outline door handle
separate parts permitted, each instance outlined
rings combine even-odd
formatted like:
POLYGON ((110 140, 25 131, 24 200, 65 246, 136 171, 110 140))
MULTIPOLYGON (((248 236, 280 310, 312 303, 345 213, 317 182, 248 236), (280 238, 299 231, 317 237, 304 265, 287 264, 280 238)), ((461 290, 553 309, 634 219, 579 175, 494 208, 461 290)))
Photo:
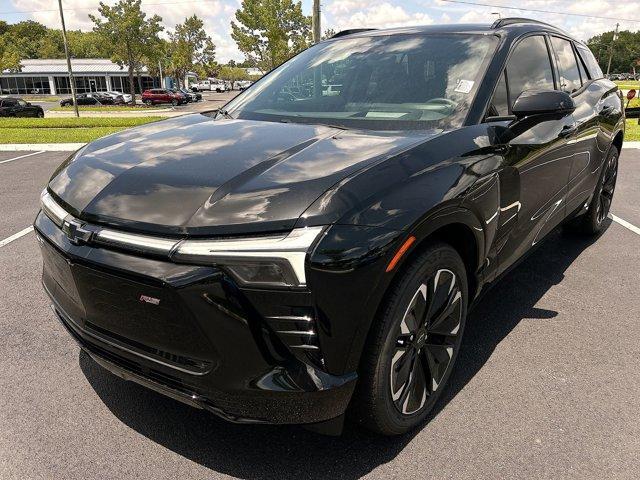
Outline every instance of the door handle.
POLYGON ((570 137, 576 133, 578 129, 578 127, 576 123, 573 124, 564 126, 561 131, 558 135, 559 138, 566 138, 570 137))

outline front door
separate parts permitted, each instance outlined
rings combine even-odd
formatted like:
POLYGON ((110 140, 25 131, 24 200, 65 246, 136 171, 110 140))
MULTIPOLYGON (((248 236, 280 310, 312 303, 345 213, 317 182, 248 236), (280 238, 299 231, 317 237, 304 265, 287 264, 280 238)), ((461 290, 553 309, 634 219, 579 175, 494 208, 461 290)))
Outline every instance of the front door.
MULTIPOLYGON (((504 153, 504 184, 519 184, 519 192, 503 192, 500 209, 497 216, 498 225, 499 271, 503 271, 511 265, 564 219, 568 177, 571 170, 573 153, 572 138, 575 134, 576 127, 572 114, 561 119, 545 121, 534 126, 509 142, 504 153)), ((506 98, 509 114, 514 101, 523 91, 532 89, 553 90, 556 85, 547 37, 539 34, 526 37, 518 42, 513 50, 507 63, 503 78, 497 87, 507 89, 507 94, 495 92, 502 98, 506 98)))

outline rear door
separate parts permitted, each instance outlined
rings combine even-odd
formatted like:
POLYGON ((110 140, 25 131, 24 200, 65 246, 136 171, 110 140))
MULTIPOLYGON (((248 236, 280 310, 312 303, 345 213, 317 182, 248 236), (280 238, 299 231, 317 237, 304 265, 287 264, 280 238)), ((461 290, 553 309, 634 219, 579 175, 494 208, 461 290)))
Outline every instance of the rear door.
MULTIPOLYGON (((499 270, 503 271, 511 265, 529 249, 537 243, 565 217, 565 204, 568 179, 572 164, 572 151, 569 138, 575 133, 575 124, 572 115, 560 119, 546 121, 536 125, 510 141, 506 147, 504 155, 505 165, 501 181, 503 188, 500 210, 495 216, 498 226, 499 270), (507 186, 513 189, 513 185, 520 185, 515 191, 507 191, 507 186)), ((519 39, 512 49, 501 79, 494 95, 493 108, 499 115, 510 114, 514 102, 524 90, 554 90, 557 82, 552 61, 549 42, 545 34, 538 33, 519 39)))
POLYGON ((3 116, 16 116, 17 112, 17 102, 15 99, 10 98, 2 100, 2 112, 3 116))

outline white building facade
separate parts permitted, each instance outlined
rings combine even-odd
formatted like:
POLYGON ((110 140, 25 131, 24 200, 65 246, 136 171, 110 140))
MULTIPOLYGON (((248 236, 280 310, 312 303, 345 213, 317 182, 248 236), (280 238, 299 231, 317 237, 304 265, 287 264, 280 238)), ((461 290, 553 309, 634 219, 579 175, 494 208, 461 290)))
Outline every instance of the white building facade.
MULTIPOLYGON (((21 68, 19 72, 11 72, 5 71, 0 73, 0 94, 25 95, 39 94, 52 95, 63 95, 71 93, 66 60, 62 59, 26 59, 21 62, 21 68)), ((126 67, 121 67, 107 59, 71 59, 77 94, 99 91, 114 91, 129 92, 129 80, 126 67)), ((135 84, 136 94, 151 88, 160 88, 160 80, 156 77, 151 77, 145 67, 135 76, 135 84)))

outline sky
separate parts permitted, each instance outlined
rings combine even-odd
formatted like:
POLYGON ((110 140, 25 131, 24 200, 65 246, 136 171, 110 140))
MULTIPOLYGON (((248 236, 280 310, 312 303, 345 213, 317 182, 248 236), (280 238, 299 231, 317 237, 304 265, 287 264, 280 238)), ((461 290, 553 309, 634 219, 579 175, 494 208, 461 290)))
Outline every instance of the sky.
MULTIPOLYGON (((366 27, 385 27, 450 23, 487 23, 501 17, 526 17, 545 21, 563 28, 580 40, 586 40, 594 35, 614 29, 616 23, 620 23, 620 30, 640 31, 640 0, 321 0, 322 20, 322 31, 331 28, 337 31, 347 28, 366 27), (575 16, 571 14, 589 15, 594 17, 575 16), (522 9, 531 9, 540 11, 527 11, 522 9)), ((242 0, 143 0, 143 8, 149 15, 156 14, 162 16, 165 29, 171 29, 186 17, 195 13, 205 21, 205 28, 216 44, 218 61, 224 63, 231 59, 238 61, 244 59, 230 36, 230 23, 242 0)), ((60 28, 57 0, 0 0, 0 19, 12 23, 28 19, 36 20, 50 27, 60 28)), ((63 0, 67 29, 91 30, 92 25, 88 14, 97 12, 99 0, 63 0)), ((302 0, 303 9, 306 14, 311 14, 312 0, 302 0)), ((102 0, 109 5, 117 0, 102 0)))

